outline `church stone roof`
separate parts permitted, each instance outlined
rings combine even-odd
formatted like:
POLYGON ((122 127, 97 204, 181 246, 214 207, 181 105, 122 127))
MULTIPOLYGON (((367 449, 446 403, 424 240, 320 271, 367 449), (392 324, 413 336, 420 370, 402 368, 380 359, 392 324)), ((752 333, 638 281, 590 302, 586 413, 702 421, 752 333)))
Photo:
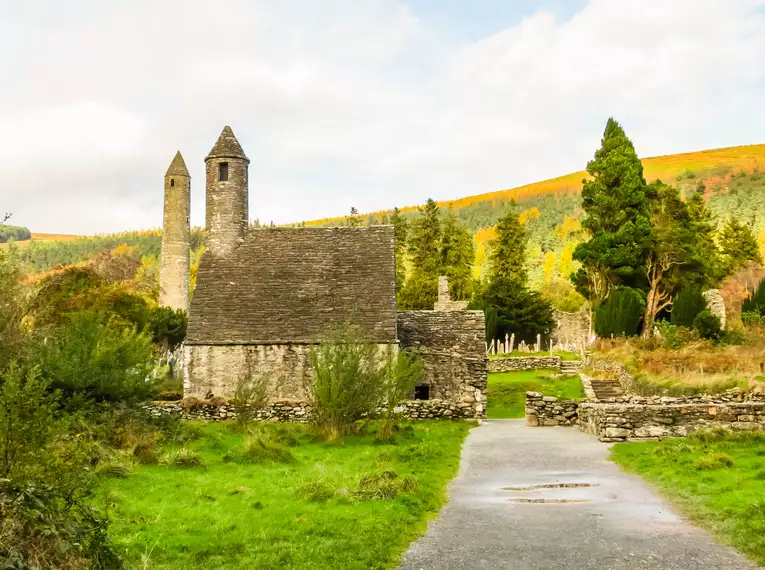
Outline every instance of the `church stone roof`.
POLYGON ((188 177, 190 176, 184 160, 179 150, 175 156, 168 169, 165 176, 184 176, 188 177))
POLYGON ((205 159, 205 161, 215 158, 237 158, 245 160, 249 163, 249 159, 245 154, 239 142, 233 132, 230 126, 225 126, 219 138, 205 159))
POLYGON ((271 228, 250 230, 244 241, 234 252, 225 256, 203 255, 189 315, 187 344, 255 344, 314 343, 320 341, 334 325, 347 322, 361 327, 372 342, 392 343, 397 339, 396 319, 394 230, 392 226, 304 228, 271 228))

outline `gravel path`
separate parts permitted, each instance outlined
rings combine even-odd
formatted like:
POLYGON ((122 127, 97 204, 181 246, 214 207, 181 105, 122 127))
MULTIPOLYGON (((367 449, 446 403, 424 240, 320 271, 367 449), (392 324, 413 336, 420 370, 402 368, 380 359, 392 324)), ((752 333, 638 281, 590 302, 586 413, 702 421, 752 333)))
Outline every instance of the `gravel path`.
POLYGON ((561 569, 636 570, 689 570, 700 568, 715 570, 750 570, 758 568, 733 549, 715 543, 709 535, 682 519, 639 477, 626 474, 608 460, 609 446, 573 428, 526 428, 523 420, 489 420, 469 434, 464 447, 460 472, 450 488, 450 500, 424 536, 412 544, 405 555, 401 570, 561 569))

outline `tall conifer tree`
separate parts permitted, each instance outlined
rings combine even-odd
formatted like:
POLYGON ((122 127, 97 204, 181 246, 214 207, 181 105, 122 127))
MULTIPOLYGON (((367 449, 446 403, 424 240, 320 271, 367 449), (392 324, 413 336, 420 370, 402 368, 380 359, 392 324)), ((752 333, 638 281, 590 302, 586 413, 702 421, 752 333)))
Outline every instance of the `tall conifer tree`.
POLYGON ((597 304, 615 287, 621 285, 637 288, 645 288, 644 271, 646 253, 651 241, 651 229, 648 210, 648 188, 644 179, 642 165, 631 142, 617 122, 611 117, 607 123, 600 147, 586 167, 591 179, 583 180, 582 203, 586 215, 581 224, 590 236, 589 240, 578 245, 573 257, 582 263, 582 268, 571 277, 580 293, 597 304))
POLYGON ((731 216, 727 221, 721 232, 719 241, 724 275, 729 275, 734 273, 749 262, 762 263, 757 240, 752 230, 748 225, 740 223, 736 218, 731 216))
POLYGON ((406 279, 405 258, 407 251, 407 238, 409 227, 408 220, 403 216, 398 208, 394 208, 392 215, 390 217, 390 222, 394 227, 395 243, 396 265, 396 292, 399 293, 403 287, 406 279))
POLYGON ((468 300, 473 293, 473 286, 472 269, 475 258, 475 249, 472 235, 465 226, 458 221, 452 212, 448 212, 442 221, 441 259, 442 273, 449 278, 451 298, 457 300, 468 300))
POLYGON ((490 280, 500 278, 507 278, 517 280, 520 284, 525 284, 527 280, 527 272, 525 268, 527 237, 523 227, 520 222, 513 203, 507 213, 499 219, 496 227, 497 237, 490 243, 489 270, 488 276, 490 280))

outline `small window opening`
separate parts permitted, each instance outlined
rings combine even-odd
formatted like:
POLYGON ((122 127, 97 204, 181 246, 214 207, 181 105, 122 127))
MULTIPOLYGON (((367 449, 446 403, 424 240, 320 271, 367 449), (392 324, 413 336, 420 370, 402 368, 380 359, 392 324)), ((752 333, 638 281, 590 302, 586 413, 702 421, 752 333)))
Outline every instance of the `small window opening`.
POLYGON ((228 181, 228 166, 229 166, 227 162, 223 162, 219 164, 219 181, 228 181))
POLYGON ((416 385, 415 389, 414 400, 429 400, 429 385, 416 385))
POLYGON ((174 187, 174 179, 171 179, 170 182, 170 186, 173 187, 174 187))

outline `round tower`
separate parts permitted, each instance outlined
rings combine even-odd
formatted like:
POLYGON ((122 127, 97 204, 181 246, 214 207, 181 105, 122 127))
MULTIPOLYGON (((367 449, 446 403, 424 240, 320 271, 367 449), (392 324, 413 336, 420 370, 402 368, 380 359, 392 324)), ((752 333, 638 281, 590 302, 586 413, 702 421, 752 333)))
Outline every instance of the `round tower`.
POLYGON ((176 154, 165 175, 164 184, 164 204, 159 302, 160 306, 166 306, 176 309, 182 309, 188 312, 189 305, 190 239, 190 183, 191 179, 183 158, 179 150, 176 154))
POLYGON ((215 255, 227 255, 243 241, 248 227, 248 166, 250 162, 230 127, 225 126, 218 140, 206 158, 206 211, 207 249, 215 255))

